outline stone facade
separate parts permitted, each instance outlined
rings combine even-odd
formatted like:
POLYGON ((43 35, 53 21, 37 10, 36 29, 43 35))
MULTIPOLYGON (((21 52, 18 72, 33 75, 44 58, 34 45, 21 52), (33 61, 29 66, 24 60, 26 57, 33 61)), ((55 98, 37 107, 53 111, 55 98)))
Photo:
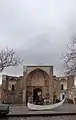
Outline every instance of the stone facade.
POLYGON ((27 96, 23 99, 23 103, 24 101, 26 103, 28 100, 30 96, 33 100, 35 98, 33 98, 35 93, 33 92, 36 91, 38 89, 40 89, 42 94, 42 97, 44 97, 52 102, 53 102, 53 86, 52 88, 53 84, 53 67, 51 66, 26 66, 28 67, 24 69, 24 84, 25 82, 24 86, 25 92, 24 91, 24 96, 27 96))
POLYGON ((74 76, 70 76, 72 75, 65 77, 61 77, 59 78, 60 84, 60 92, 61 98, 62 100, 62 96, 66 95, 67 98, 73 100, 74 96, 74 91, 73 93, 74 89, 74 76), (62 88, 62 86, 63 86, 63 87, 62 88))
POLYGON ((74 92, 75 94, 74 89, 74 76, 69 76, 67 80, 67 97, 73 100, 74 98, 74 92))
POLYGON ((59 98, 57 99, 63 98, 65 92, 69 98, 69 91, 74 85, 74 80, 73 76, 65 77, 57 77, 53 75, 53 66, 24 66, 23 69, 23 76, 18 77, 12 76, 3 75, 2 80, 2 88, 8 92, 11 97, 12 104, 13 103, 24 103, 26 104, 28 100, 36 101, 37 97, 37 94, 40 94, 41 91, 41 98, 43 98, 46 100, 44 101, 53 102, 54 100, 54 94, 59 98))
POLYGON ((59 78, 58 78, 55 76, 53 76, 53 93, 54 91, 57 95, 58 97, 60 93, 60 83, 59 78))
MULTIPOLYGON (((23 87, 23 81, 22 83, 23 79, 23 76, 17 77, 13 76, 3 75, 2 78, 2 88, 5 93, 6 93, 5 96, 7 97, 7 101, 10 103, 22 103, 22 99, 21 101, 22 97, 21 94, 23 87)), ((4 93, 3 92, 3 94, 4 94, 4 93)))
POLYGON ((0 85, 0 101, 1 99, 2 89, 2 85, 0 85))
POLYGON ((12 91, 13 88, 15 92, 19 91, 21 89, 22 91, 23 85, 22 81, 23 77, 22 76, 18 77, 13 76, 3 75, 2 78, 2 88, 8 91, 12 91))

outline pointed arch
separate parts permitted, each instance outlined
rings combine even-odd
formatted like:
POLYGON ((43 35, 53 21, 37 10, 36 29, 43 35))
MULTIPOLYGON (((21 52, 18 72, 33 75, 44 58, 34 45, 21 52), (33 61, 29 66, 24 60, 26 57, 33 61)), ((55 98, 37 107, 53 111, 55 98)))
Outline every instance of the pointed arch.
POLYGON ((26 82, 27 86, 38 86, 36 85, 40 86, 44 86, 44 84, 48 84, 47 85, 49 84, 49 80, 50 78, 48 74, 44 71, 42 69, 38 68, 39 69, 36 69, 29 73, 26 78, 26 82), (38 82, 38 83, 37 84, 37 82, 38 82), (43 84, 43 82, 44 82, 44 83, 43 84))

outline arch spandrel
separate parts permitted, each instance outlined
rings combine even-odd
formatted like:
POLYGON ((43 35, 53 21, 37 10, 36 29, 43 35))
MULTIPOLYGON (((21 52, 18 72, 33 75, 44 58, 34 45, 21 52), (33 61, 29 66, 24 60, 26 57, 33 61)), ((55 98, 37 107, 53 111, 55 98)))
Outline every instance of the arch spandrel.
POLYGON ((27 75, 31 73, 33 71, 37 69, 39 69, 45 72, 49 75, 50 75, 50 72, 53 73, 53 67, 51 66, 35 66, 31 67, 27 67, 27 75))

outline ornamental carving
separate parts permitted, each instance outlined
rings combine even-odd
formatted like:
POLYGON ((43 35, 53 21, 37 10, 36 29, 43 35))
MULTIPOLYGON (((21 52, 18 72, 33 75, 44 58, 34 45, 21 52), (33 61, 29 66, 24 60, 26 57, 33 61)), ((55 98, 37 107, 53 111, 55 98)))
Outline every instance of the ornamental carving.
POLYGON ((48 86, 49 84, 49 80, 46 79, 45 82, 45 86, 48 86))
POLYGON ((27 96, 32 96, 32 87, 27 87, 27 96))
POLYGON ((27 86, 48 86, 49 84, 48 75, 44 72, 40 70, 36 70, 34 71, 28 75, 27 82, 27 86))

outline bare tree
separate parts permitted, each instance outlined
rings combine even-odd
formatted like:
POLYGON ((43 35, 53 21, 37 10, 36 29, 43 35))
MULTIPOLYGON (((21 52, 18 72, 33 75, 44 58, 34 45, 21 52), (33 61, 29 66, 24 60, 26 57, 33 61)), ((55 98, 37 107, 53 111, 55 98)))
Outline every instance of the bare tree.
POLYGON ((69 52, 66 52, 63 56, 64 61, 64 65, 66 69, 65 73, 71 75, 72 75, 76 74, 76 39, 75 38, 71 40, 69 45, 67 45, 68 51, 69 52))
POLYGON ((1 50, 0 55, 0 71, 1 73, 4 69, 4 68, 12 66, 17 66, 22 63, 22 62, 19 57, 19 55, 18 57, 16 53, 13 49, 9 49, 7 48, 3 50, 1 50))

